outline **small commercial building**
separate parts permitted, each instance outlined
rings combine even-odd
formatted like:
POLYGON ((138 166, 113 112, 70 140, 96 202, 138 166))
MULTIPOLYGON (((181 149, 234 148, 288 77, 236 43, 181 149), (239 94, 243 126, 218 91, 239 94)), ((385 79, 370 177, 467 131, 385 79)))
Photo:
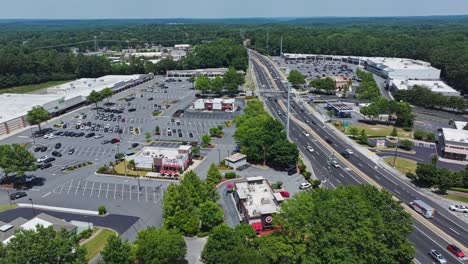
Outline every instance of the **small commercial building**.
POLYGON ((4 223, 0 221, 0 239, 4 245, 9 244, 10 240, 14 238, 17 231, 22 229, 25 230, 31 230, 36 231, 37 226, 40 225, 47 228, 51 226, 55 231, 59 231, 62 229, 69 231, 77 232, 77 226, 71 223, 51 216, 43 213, 42 213, 29 220, 19 217, 9 223, 4 223))
POLYGON ((246 155, 240 153, 236 153, 226 158, 225 159, 226 165, 231 167, 234 169, 236 169, 247 164, 246 155))
POLYGON ((335 112, 335 116, 345 118, 350 118, 353 111, 353 110, 351 107, 344 103, 339 101, 334 102, 330 101, 327 101, 326 104, 327 104, 326 107, 327 110, 330 110, 335 112))
POLYGON ((243 222, 252 226, 257 233, 261 233, 269 230, 273 230, 273 215, 279 212, 280 203, 285 200, 279 193, 275 193, 266 179, 261 176, 256 177, 249 177, 244 181, 235 183, 233 194, 238 212, 243 222))
POLYGON ((226 111, 233 111, 236 109, 235 106, 235 99, 231 98, 227 99, 217 98, 213 98, 215 99, 197 99, 193 104, 193 109, 198 110, 207 110, 226 111))
POLYGON ((401 90, 407 90, 411 89, 415 86, 423 86, 429 89, 433 92, 438 93, 445 96, 460 96, 460 92, 454 89, 440 80, 419 80, 397 79, 393 79, 389 81, 390 90, 393 94, 401 90))
POLYGON ((440 142, 442 149, 443 157, 445 158, 459 160, 464 160, 462 161, 468 160, 468 130, 448 128, 442 128, 442 142, 440 142))
POLYGON ((126 160, 134 160, 136 168, 146 170, 163 174, 178 175, 184 172, 189 166, 191 162, 192 158, 192 146, 188 145, 181 145, 177 148, 164 147, 154 146, 147 146, 142 149, 134 155, 126 157, 126 160))

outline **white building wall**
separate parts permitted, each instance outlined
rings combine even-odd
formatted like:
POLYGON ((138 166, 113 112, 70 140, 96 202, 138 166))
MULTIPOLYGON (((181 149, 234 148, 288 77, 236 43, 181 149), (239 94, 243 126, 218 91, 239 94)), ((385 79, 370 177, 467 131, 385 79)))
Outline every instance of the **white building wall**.
POLYGON ((392 79, 399 78, 416 79, 420 79, 422 80, 427 79, 436 80, 440 78, 440 70, 435 68, 419 69, 391 69, 387 68, 387 69, 383 71, 383 74, 392 79))

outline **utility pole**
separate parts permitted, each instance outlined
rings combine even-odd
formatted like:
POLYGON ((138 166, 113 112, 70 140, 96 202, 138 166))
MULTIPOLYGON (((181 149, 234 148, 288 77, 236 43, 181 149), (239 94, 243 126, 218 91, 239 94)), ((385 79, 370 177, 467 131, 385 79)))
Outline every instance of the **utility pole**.
POLYGON ((397 142, 395 146, 395 150, 393 163, 393 167, 395 167, 396 160, 397 156, 397 152, 399 143, 399 139, 397 136, 397 142))
POLYGON ((287 138, 289 138, 289 134, 290 120, 290 85, 288 81, 287 84, 287 113, 286 126, 287 138))
POLYGON ((283 43, 283 36, 281 36, 280 43, 280 57, 282 57, 283 53, 282 49, 283 43))
POLYGON ((34 217, 36 217, 36 214, 33 202, 32 198, 28 199, 30 200, 33 212, 34 217))

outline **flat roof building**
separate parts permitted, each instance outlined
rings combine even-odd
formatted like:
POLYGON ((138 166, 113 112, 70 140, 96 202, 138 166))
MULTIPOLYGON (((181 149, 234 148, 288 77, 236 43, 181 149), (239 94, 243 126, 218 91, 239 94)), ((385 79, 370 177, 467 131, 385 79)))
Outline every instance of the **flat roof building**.
POLYGON ((442 147, 443 145, 442 152, 444 157, 446 158, 460 160, 468 160, 468 130, 458 129, 446 128, 442 128, 442 136, 443 142, 441 142, 442 147))
POLYGON ((418 80, 398 79, 392 79, 389 83, 391 88, 389 89, 394 93, 400 90, 408 90, 412 88, 417 85, 426 87, 432 91, 440 94, 446 96, 460 96, 460 92, 457 91, 451 87, 440 80, 418 80))
POLYGON ((366 62, 367 64, 366 69, 374 73, 382 76, 388 79, 407 79, 430 80, 436 80, 440 79, 440 70, 432 67, 430 63, 419 60, 408 59, 404 58, 396 58, 374 57, 369 57, 366 62))
POLYGON ((272 220, 273 220, 272 216, 279 212, 280 203, 285 199, 278 193, 275 193, 266 179, 261 176, 256 177, 249 177, 244 181, 235 183, 234 186, 235 190, 233 194, 237 209, 241 217, 242 221, 253 226, 256 231, 264 231, 273 229, 272 220))
POLYGON ((236 153, 226 158, 225 157, 226 164, 234 169, 236 169, 243 166, 247 164, 246 155, 240 153, 236 153))
POLYGON ((226 99, 220 98, 215 98, 213 99, 197 99, 193 104, 193 109, 198 110, 211 110, 230 111, 234 111, 235 109, 235 99, 231 98, 226 99))
POLYGON ((138 169, 143 169, 164 174, 179 174, 187 169, 190 164, 192 156, 192 147, 189 145, 181 145, 176 148, 153 146, 147 146, 142 149, 134 155, 125 158, 128 160, 134 160, 135 164, 138 169))
POLYGON ((351 107, 344 103, 339 101, 334 102, 330 101, 325 102, 327 103, 326 109, 334 111, 336 116, 339 117, 351 117, 351 112, 352 114, 353 110, 351 107))

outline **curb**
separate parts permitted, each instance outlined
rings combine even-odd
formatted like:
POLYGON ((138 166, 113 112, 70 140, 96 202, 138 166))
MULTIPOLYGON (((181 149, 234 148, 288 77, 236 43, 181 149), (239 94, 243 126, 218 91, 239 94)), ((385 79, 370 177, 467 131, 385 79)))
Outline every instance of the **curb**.
MULTIPOLYGON (((34 208, 37 209, 47 210, 61 212, 70 213, 83 214, 90 215, 99 216, 99 213, 96 211, 86 210, 69 208, 40 205, 34 204, 34 208)), ((33 206, 31 204, 19 203, 17 204, 19 207, 26 208, 32 208, 33 206)))

